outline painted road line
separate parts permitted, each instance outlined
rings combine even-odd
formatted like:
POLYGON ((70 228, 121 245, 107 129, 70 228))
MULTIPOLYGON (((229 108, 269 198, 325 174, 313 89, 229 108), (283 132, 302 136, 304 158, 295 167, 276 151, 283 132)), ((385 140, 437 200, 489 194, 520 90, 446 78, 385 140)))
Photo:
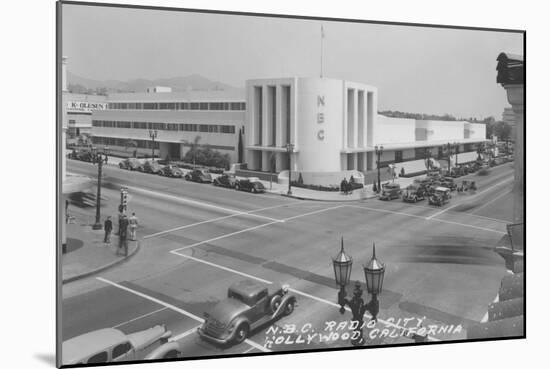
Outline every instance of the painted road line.
POLYGON ((392 214, 399 215, 416 218, 419 219, 426 220, 426 217, 407 213, 403 212, 396 211, 384 209, 374 208, 364 206, 354 205, 344 205, 342 206, 349 207, 363 209, 369 210, 377 212, 389 213, 392 214))
MULTIPOLYGON (((273 282, 248 274, 214 263, 198 258, 178 253, 178 252, 171 251, 171 253, 175 254, 179 256, 194 260, 201 263, 226 271, 236 274, 268 284, 273 284, 273 282)), ((320 302, 336 307, 340 307, 340 305, 322 298, 313 295, 291 288, 288 290, 297 294, 320 302)), ((406 330, 410 330, 411 328, 404 327, 388 321, 381 319, 377 320, 385 325, 400 329, 406 330)), ((440 340, 434 337, 428 336, 428 339, 432 341, 438 341, 440 340)), ((368 314, 363 315, 369 319, 373 317, 368 314)), ((346 310, 351 311, 349 307, 345 307, 346 310)))
POLYGON ((458 222, 440 219, 436 218, 438 219, 429 219, 430 221, 434 221, 438 222, 451 224, 455 225, 459 225, 464 227, 491 232, 501 234, 507 234, 507 232, 503 231, 499 231, 494 229, 483 227, 472 225, 467 224, 458 222))
POLYGON ((234 217, 250 214, 257 212, 273 209, 287 206, 291 206, 295 204, 279 204, 279 205, 258 209, 246 212, 238 213, 220 217, 215 218, 203 221, 181 226, 151 234, 143 237, 145 239, 156 237, 165 234, 170 233, 184 229, 200 225, 218 221, 234 217))
POLYGON ((245 354, 255 349, 253 348, 255 347, 252 347, 247 350, 242 353, 245 354))
POLYGON ((332 207, 318 210, 290 217, 284 219, 262 224, 237 231, 202 241, 186 246, 172 250, 171 252, 181 251, 187 249, 195 247, 215 241, 233 236, 239 234, 247 232, 269 226, 273 224, 279 223, 283 223, 289 220, 295 219, 319 213, 338 208, 345 206, 346 205, 340 205, 332 207))
POLYGON ((167 309, 167 307, 162 307, 164 308, 161 308, 146 314, 140 316, 127 321, 122 323, 120 323, 112 327, 113 328, 117 328, 130 323, 141 319, 154 314, 156 313, 167 309))
POLYGON ((201 325, 198 325, 182 333, 177 335, 170 338, 169 341, 177 341, 187 336, 196 332, 197 330, 201 325))
MULTIPOLYGON (((123 290, 151 301, 184 315, 201 323, 204 323, 204 319, 199 317, 176 306, 165 302, 154 297, 145 294, 135 290, 129 288, 101 277, 96 277, 96 279, 110 285, 123 290)), ((254 342, 249 339, 246 339, 245 342, 251 346, 259 349, 265 352, 270 352, 272 351, 254 342)))
MULTIPOLYGON (((509 191, 506 191, 499 195, 477 208, 474 212, 478 212, 481 209, 491 204, 502 197, 512 192, 511 188, 509 191)), ((473 214, 472 212, 471 214, 473 214)))
POLYGON ((209 208, 215 209, 224 212, 228 212, 228 213, 254 217, 265 219, 278 222, 283 222, 280 220, 260 215, 254 214, 250 214, 244 211, 228 208, 223 207, 209 203, 190 199, 179 196, 171 195, 159 192, 132 186, 124 186, 128 189, 140 193, 149 195, 155 197, 167 199, 174 201, 195 205, 200 207, 209 208))
POLYGON ((428 220, 440 215, 458 206, 468 202, 477 197, 494 188, 504 184, 513 180, 515 178, 510 178, 508 179, 500 182, 494 185, 489 187, 484 190, 473 195, 468 199, 464 201, 459 202, 447 208, 435 213, 425 219, 429 219, 428 220))
POLYGON ((256 280, 260 282, 268 284, 272 284, 272 282, 258 277, 235 270, 230 268, 226 267, 198 258, 188 255, 182 254, 174 250, 173 249, 170 253, 189 259, 223 270, 233 273, 238 274, 247 278, 256 280))

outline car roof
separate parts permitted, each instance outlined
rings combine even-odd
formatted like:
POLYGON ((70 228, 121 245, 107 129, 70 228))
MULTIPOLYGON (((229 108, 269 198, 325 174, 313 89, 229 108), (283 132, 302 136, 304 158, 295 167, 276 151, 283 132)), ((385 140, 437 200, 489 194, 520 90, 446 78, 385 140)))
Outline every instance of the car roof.
POLYGON ((449 192, 450 190, 449 188, 445 187, 436 187, 435 190, 436 191, 449 192))
POLYGON ((267 288, 264 284, 261 284, 252 280, 242 280, 231 285, 229 288, 230 291, 249 298, 256 295, 260 292, 267 288))
POLYGON ((77 363, 91 355, 95 354, 121 343, 128 342, 126 335, 119 330, 112 328, 104 328, 75 337, 63 342, 62 350, 63 360, 62 360, 64 364, 77 363))
POLYGON ((388 184, 384 184, 383 187, 390 188, 400 188, 400 185, 397 183, 390 183, 388 184))

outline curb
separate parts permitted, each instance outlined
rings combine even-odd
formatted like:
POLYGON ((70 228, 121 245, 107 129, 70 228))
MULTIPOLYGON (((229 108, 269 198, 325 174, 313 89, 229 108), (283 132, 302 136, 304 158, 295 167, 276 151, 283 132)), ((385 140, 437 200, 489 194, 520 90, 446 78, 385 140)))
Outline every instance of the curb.
POLYGON ((85 272, 62 280, 62 285, 67 284, 71 282, 85 278, 103 271, 122 263, 128 260, 138 252, 141 246, 141 242, 138 241, 136 247, 125 257, 99 267, 90 271, 85 272))
POLYGON ((363 201, 375 198, 379 197, 377 196, 379 195, 368 196, 364 198, 354 199, 346 200, 348 199, 337 200, 327 199, 323 199, 309 198, 292 195, 281 193, 280 196, 297 199, 300 200, 309 201, 330 202, 356 202, 363 201))

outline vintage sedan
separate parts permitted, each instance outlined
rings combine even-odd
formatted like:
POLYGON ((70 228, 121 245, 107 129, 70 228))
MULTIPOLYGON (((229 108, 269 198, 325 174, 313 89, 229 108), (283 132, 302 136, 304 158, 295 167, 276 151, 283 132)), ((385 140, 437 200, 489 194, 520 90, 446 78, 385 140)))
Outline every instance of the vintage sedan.
POLYGON ((235 189, 238 190, 243 191, 247 191, 253 193, 261 193, 265 192, 265 188, 263 184, 260 182, 259 178, 253 177, 249 177, 251 178, 240 179, 242 180, 237 180, 235 184, 235 189))
POLYGON ((195 169, 185 175, 185 179, 188 181, 192 181, 202 183, 211 183, 212 181, 212 177, 210 173, 205 169, 195 169))
POLYGON ((415 203, 419 201, 421 201, 425 199, 426 193, 425 189, 419 185, 412 184, 408 186, 407 187, 404 194, 403 195, 403 201, 406 202, 415 203))
POLYGON ((227 173, 216 177, 213 181, 213 185, 216 186, 231 188, 235 188, 235 187, 237 180, 235 175, 233 174, 227 173))
POLYGON ((158 174, 162 176, 172 177, 177 178, 182 178, 183 176, 183 171, 178 167, 175 165, 169 164, 163 167, 162 167, 158 174))
POLYGON ((121 169, 132 170, 140 170, 138 169, 142 167, 142 164, 138 159, 134 158, 128 158, 118 163, 121 169))
POLYGON ((402 194, 402 191, 400 187, 400 184, 396 183, 387 183, 382 185, 382 192, 379 197, 380 200, 390 200, 399 198, 402 194))
POLYGON ((143 165, 142 167, 142 171, 146 173, 154 174, 158 174, 161 171, 162 167, 158 162, 154 161, 146 161, 143 165))
POLYGON ((434 193, 429 196, 429 204, 432 205, 438 206, 442 206, 450 201, 451 197, 451 191, 449 188, 445 187, 436 187, 433 192, 434 193))
POLYGON ((243 342, 254 329, 273 322, 280 318, 291 314, 296 304, 296 297, 290 294, 287 286, 283 286, 270 293, 265 285, 251 280, 244 280, 229 286, 227 298, 221 301, 210 310, 204 314, 205 320, 202 326, 197 329, 201 338, 211 342, 223 345, 243 342))
POLYGON ((165 359, 178 358, 182 356, 183 352, 180 344, 174 341, 168 341, 171 336, 171 332, 166 330, 165 325, 158 325, 151 328, 141 331, 129 334, 125 334, 120 330, 112 328, 105 328, 86 333, 63 342, 62 347, 62 365, 88 364, 95 364, 124 361, 165 359))

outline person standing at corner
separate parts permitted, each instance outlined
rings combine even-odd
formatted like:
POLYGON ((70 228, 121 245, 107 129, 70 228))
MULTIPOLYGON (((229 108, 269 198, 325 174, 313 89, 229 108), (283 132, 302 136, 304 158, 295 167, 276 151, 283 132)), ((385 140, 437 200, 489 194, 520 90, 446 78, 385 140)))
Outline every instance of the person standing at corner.
POLYGON ((131 214, 133 215, 129 218, 130 236, 130 240, 135 241, 136 241, 136 231, 138 224, 138 220, 134 213, 131 214))
POLYGON ((124 255, 127 256, 128 254, 128 245, 127 241, 128 233, 128 218, 124 215, 123 215, 120 221, 119 226, 119 245, 117 251, 117 255, 119 255, 119 252, 122 248, 124 251, 124 255))
POLYGON ((111 216, 108 216, 104 223, 104 230, 105 232, 104 243, 109 244, 111 243, 111 234, 113 227, 111 216))

